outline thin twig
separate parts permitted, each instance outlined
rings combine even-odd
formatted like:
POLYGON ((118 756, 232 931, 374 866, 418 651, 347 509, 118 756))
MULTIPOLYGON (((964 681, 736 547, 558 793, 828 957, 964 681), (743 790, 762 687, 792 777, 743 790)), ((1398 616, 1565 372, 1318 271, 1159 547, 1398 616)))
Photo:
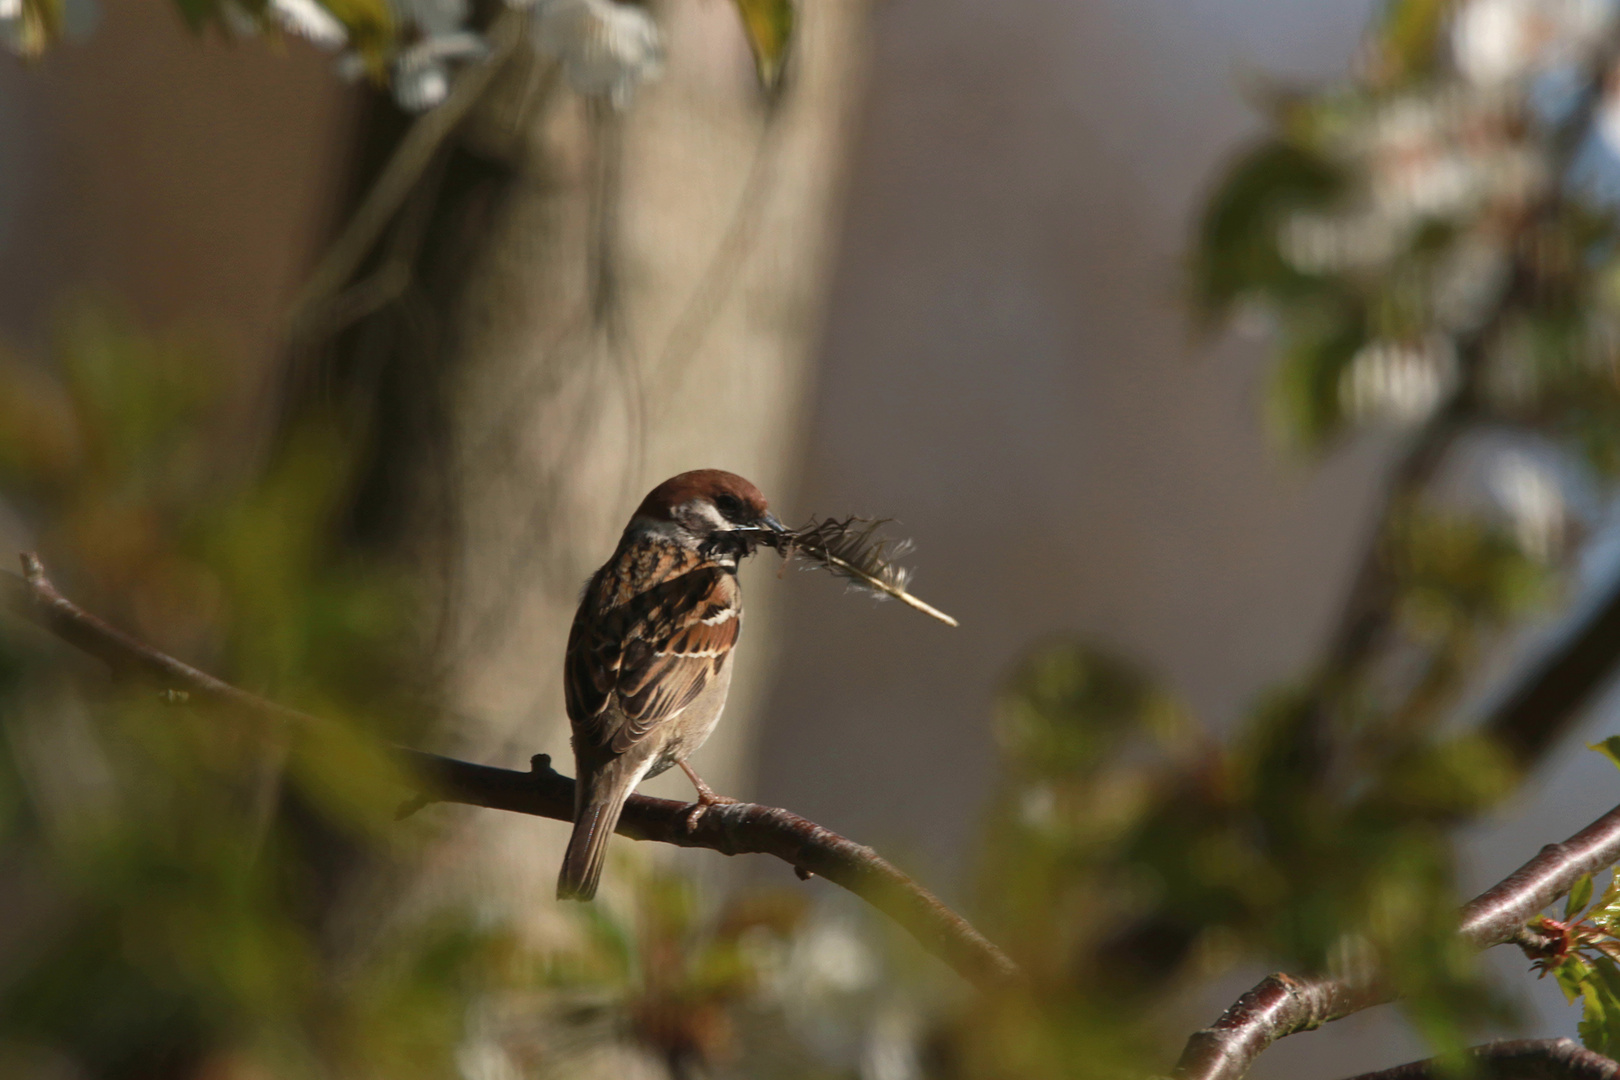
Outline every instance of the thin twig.
MULTIPOLYGON (((785 810, 748 803, 715 805, 690 829, 686 821, 691 805, 638 795, 630 798, 617 831, 631 838, 713 850, 729 855, 755 853, 772 855, 792 865, 801 875, 817 874, 861 897, 910 932, 923 947, 986 991, 1015 981, 1020 971, 1010 958, 959 915, 872 850, 785 810)), ((247 692, 177 660, 115 628, 63 597, 47 578, 36 555, 22 555, 25 577, 0 572, 0 589, 12 610, 111 666, 117 673, 146 679, 165 689, 183 689, 202 703, 221 705, 260 717, 299 724, 320 723, 318 719, 247 692)), ((397 754, 422 785, 419 796, 567 821, 572 821, 574 781, 551 770, 547 756, 539 755, 528 773, 479 765, 403 748, 397 754)))
POLYGON ((442 103, 422 115, 406 133, 379 176, 341 232, 322 257, 291 309, 288 317, 289 335, 297 339, 324 324, 327 305, 349 282, 444 143, 462 123, 521 39, 526 11, 507 6, 496 16, 489 29, 490 53, 461 73, 449 95, 442 103))
MULTIPOLYGON (((1259 1055, 1276 1040, 1394 999, 1393 990, 1371 973, 1354 979, 1297 978, 1283 974, 1273 974, 1245 994, 1211 1026, 1190 1037, 1174 1073, 1177 1080, 1239 1080, 1259 1055)), ((1461 911, 1459 933, 1471 946, 1482 949, 1513 941, 1526 921, 1564 895, 1578 879, 1620 861, 1620 809, 1619 805, 1564 842, 1548 845, 1511 875, 1467 904, 1461 911)))
MULTIPOLYGON (((1475 1066, 1474 1075, 1492 1080, 1613 1080, 1620 1075, 1620 1064, 1609 1058, 1588 1050, 1569 1038, 1556 1039, 1499 1041, 1473 1048, 1469 1052, 1475 1066)), ((1445 1068, 1436 1058, 1354 1076, 1349 1080, 1435 1080, 1456 1075, 1455 1070, 1445 1068)))

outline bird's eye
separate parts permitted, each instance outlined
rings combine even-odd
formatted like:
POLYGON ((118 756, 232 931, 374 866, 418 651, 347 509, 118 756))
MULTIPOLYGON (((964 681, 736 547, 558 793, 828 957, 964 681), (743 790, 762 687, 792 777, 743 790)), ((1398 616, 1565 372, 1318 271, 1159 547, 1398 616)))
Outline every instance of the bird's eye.
POLYGON ((742 512, 742 503, 735 495, 727 494, 721 494, 715 498, 715 505, 722 514, 728 518, 734 518, 742 512))

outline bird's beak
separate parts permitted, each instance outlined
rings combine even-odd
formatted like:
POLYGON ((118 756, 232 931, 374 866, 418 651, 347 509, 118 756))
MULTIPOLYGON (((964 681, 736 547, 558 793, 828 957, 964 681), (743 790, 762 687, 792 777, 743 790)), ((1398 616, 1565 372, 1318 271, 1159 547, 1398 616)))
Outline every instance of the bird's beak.
POLYGON ((786 533, 788 531, 784 525, 771 513, 767 512, 760 520, 761 525, 778 534, 786 533))

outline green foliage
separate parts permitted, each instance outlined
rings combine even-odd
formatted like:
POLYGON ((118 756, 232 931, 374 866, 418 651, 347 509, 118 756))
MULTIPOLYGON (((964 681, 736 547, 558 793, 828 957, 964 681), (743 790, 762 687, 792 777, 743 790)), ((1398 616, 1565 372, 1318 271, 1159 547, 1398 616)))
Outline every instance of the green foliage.
MULTIPOLYGON (((1261 311, 1276 334, 1271 417, 1288 442, 1312 451, 1360 425, 1420 430, 1351 605, 1354 635, 1297 697, 1281 696, 1255 714, 1221 757, 1227 799, 1214 808, 1159 810, 1173 820, 1135 850, 1173 894, 1204 898, 1173 914, 1184 927, 1309 967, 1352 940, 1407 982, 1412 1016, 1440 1048, 1459 1046, 1473 989, 1443 925, 1450 870, 1445 824, 1479 813, 1515 783, 1515 765, 1480 739, 1442 737, 1441 724, 1492 637, 1555 597, 1562 553, 1535 539, 1541 523, 1499 491, 1497 512, 1443 502, 1432 493, 1452 461, 1469 459, 1468 432, 1526 437, 1598 483, 1620 474, 1620 382, 1615 376, 1620 219, 1590 156, 1608 65, 1605 30, 1528 7, 1463 26, 1478 9, 1448 0, 1386 0, 1349 81, 1321 92, 1289 94, 1269 110, 1270 130, 1230 167, 1206 204, 1193 265, 1194 292, 1206 317, 1261 311), (1167 876, 1161 864, 1172 838, 1220 831, 1223 814, 1231 826, 1219 861, 1238 869, 1221 889, 1214 874, 1167 876), (1532 92, 1556 81, 1570 95, 1555 106, 1532 92)), ((1583 1038, 1606 1054, 1620 1047, 1612 886, 1580 920, 1594 888, 1586 880, 1570 896, 1564 921, 1540 920, 1560 946, 1541 961, 1584 1008, 1583 1038)), ((1561 493, 1540 492, 1541 513, 1565 514, 1561 493)), ((1620 742, 1597 746, 1620 765, 1620 742)))
POLYGON ((239 438, 243 398, 210 348, 188 337, 151 338, 104 311, 82 309, 65 321, 51 368, 10 355, 0 359, 0 402, 23 423, 0 423, 0 496, 31 518, 45 562, 63 585, 161 646, 320 712, 327 721, 295 729, 205 712, 134 685, 87 693, 69 655, 5 627, 0 750, 0 845, 43 894, 16 914, 35 941, 14 963, 0 997, 0 1057, 64 1056, 97 1078, 254 1068, 278 1076, 443 1076, 451 1067, 466 987, 487 974, 470 922, 413 928, 346 957, 325 934, 353 869, 404 865, 414 844, 391 819, 405 788, 381 748, 414 714, 402 678, 400 631, 409 601, 385 566, 362 566, 331 553, 332 507, 346 475, 342 445, 329 430, 296 433, 267 467, 251 468, 254 447, 239 438), (367 994, 339 993, 337 970, 367 994))
POLYGON ((1587 1048, 1612 1058, 1620 1051, 1620 970, 1615 961, 1620 955, 1620 942, 1615 935, 1620 929, 1620 884, 1612 880, 1602 897, 1587 911, 1594 887, 1589 876, 1571 890, 1562 922, 1544 916, 1532 921, 1530 928, 1550 938, 1555 944, 1537 965, 1544 973, 1551 972, 1570 1003, 1582 1001, 1579 1035, 1587 1048))
POLYGON ((1589 749, 1601 753, 1620 769, 1620 736, 1611 736, 1596 744, 1589 744, 1589 749))
POLYGON ((1169 988, 1246 963, 1310 972, 1377 962, 1403 990, 1406 1012, 1439 1051, 1461 1050, 1482 1021, 1503 1013, 1478 979, 1469 951, 1456 939, 1450 825, 1480 812, 1511 789, 1515 772, 1496 747, 1481 738, 1414 729, 1397 739, 1375 724, 1358 737, 1352 769, 1324 771, 1326 748, 1308 695, 1277 694, 1223 744, 1207 736, 1141 671, 1083 644, 1058 642, 1037 649, 1010 679, 997 711, 1004 770, 984 847, 979 910, 991 935, 1008 946, 1033 978, 1031 995, 958 1016, 943 1039, 955 1076, 1069 1077, 1162 1070, 1179 1037, 1155 1007, 1169 988))
POLYGON ((1455 0, 1386 0, 1376 31, 1376 76, 1383 85, 1433 76, 1443 52, 1443 36, 1447 28, 1447 17, 1456 8, 1455 0))
POLYGON ((1459 641, 1481 626, 1501 625, 1514 616, 1526 614, 1547 598, 1545 570, 1524 554, 1515 540, 1507 532, 1462 515, 1415 509, 1397 522, 1390 541, 1395 569, 1404 585, 1400 614, 1415 639, 1431 641, 1459 641))
POLYGON ((793 0, 735 0, 755 60, 756 68, 761 84, 768 88, 776 87, 795 22, 795 10, 793 0))
POLYGON ((632 869, 626 907, 572 907, 558 933, 540 937, 453 894, 424 910, 393 895, 395 884, 414 880, 443 810, 396 822, 395 811, 409 791, 385 748, 391 740, 414 741, 424 726, 408 634, 421 618, 400 575, 335 543, 349 459, 338 425, 315 420, 282 437, 274 454, 243 438, 243 391, 210 347, 188 334, 150 335, 105 310, 84 307, 65 319, 50 364, 0 354, 0 408, 19 423, 0 423, 0 501, 27 515, 51 575, 71 594, 169 650, 321 718, 294 727, 204 708, 145 686, 86 683, 81 657, 12 621, 0 626, 0 889, 18 894, 3 947, 8 973, 0 988, 0 1073, 43 1077, 53 1061, 90 1080, 146 1077, 437 1078, 457 1075, 471 1058, 524 1075, 575 1075, 617 1052, 683 1069, 823 1080, 848 1073, 805 1038, 807 1026, 836 1014, 853 1026, 876 974, 827 973, 832 960, 876 970, 878 959, 857 935, 832 933, 798 894, 751 889, 717 905, 682 878, 632 869))
POLYGON ((1344 374, 1368 339, 1363 317, 1349 305, 1325 301, 1319 304, 1303 305, 1292 312, 1287 343, 1277 361, 1268 402, 1268 418, 1283 442, 1308 451, 1320 448, 1339 432, 1344 423, 1342 385, 1344 374))
POLYGON ((1234 304, 1256 294, 1302 296, 1312 293, 1318 284, 1288 261, 1278 249, 1274 235, 1292 211, 1328 205, 1340 192, 1344 180, 1330 162, 1294 140, 1280 138, 1263 142, 1237 159, 1205 206, 1194 253, 1193 279, 1198 303, 1208 317, 1226 316, 1234 304))
MULTIPOLYGON (((349 480, 341 424, 310 421, 268 453, 245 442, 246 392, 207 346, 180 334, 156 338, 93 310, 66 322, 51 365, 0 353, 0 498, 28 522, 51 569, 74 596, 164 648, 326 719, 293 729, 211 714, 130 686, 88 689, 69 657, 22 632, 0 635, 0 866, 23 866, 42 894, 18 916, 30 945, 0 990, 0 1064, 64 1060, 88 1076, 442 1077, 484 1060, 483 1074, 561 1075, 650 1059, 674 1075, 851 1076, 863 1051, 829 1047, 828 1029, 872 1035, 888 1009, 912 1017, 928 1075, 950 1078, 1110 1077, 1164 1070, 1186 1031, 1163 1004, 1195 983, 1243 965, 1316 972, 1379 966, 1434 1049, 1452 1056, 1502 1013, 1456 934, 1452 830, 1499 802, 1519 776, 1500 748, 1445 721, 1484 643, 1554 593, 1547 563, 1503 520, 1403 492, 1379 538, 1374 646, 1264 700, 1224 731, 1202 726, 1149 673, 1086 643, 1042 644, 1008 679, 993 714, 1001 764, 977 865, 975 918, 1030 974, 1027 986, 964 1004, 933 970, 887 971, 856 935, 832 933, 799 896, 748 890, 720 904, 680 877, 632 869, 626 900, 570 910, 551 944, 457 901, 395 919, 388 886, 407 879, 436 814, 391 820, 404 788, 379 746, 424 729, 407 634, 419 612, 402 576, 333 543, 349 480)), ((1416 425, 1435 415, 1540 435, 1596 470, 1620 471, 1620 388, 1613 357, 1620 312, 1620 223, 1571 184, 1535 185, 1565 169, 1558 119, 1531 122, 1524 93, 1474 93, 1448 56, 1453 5, 1437 0, 1390 0, 1353 84, 1274 102, 1270 131, 1214 191, 1201 224, 1191 277, 1204 316, 1267 311, 1280 339, 1271 407, 1289 439, 1312 450, 1371 420, 1416 425)), ((1583 1008, 1582 1038, 1607 1054, 1620 1047, 1620 889, 1575 886, 1563 914, 1532 925, 1550 944, 1540 963, 1583 1008)), ((774 86, 794 23, 788 0, 737 0, 763 82, 774 86)), ((399 30, 381 0, 327 3, 375 72, 397 53, 399 30)), ((60 9, 30 0, 24 10, 43 45, 60 9)), ((215 0, 179 0, 195 28, 223 18, 215 0)))

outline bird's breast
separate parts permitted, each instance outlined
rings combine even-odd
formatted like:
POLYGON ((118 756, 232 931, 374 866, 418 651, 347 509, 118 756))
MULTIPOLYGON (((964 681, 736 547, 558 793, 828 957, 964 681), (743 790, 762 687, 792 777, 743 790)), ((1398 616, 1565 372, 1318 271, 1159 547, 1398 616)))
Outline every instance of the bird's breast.
POLYGON ((723 713, 731 681, 732 665, 728 660, 719 671, 711 676, 704 689, 688 707, 664 722, 666 734, 656 762, 647 775, 654 776, 674 766, 676 761, 686 758, 697 751, 709 738, 723 713))

